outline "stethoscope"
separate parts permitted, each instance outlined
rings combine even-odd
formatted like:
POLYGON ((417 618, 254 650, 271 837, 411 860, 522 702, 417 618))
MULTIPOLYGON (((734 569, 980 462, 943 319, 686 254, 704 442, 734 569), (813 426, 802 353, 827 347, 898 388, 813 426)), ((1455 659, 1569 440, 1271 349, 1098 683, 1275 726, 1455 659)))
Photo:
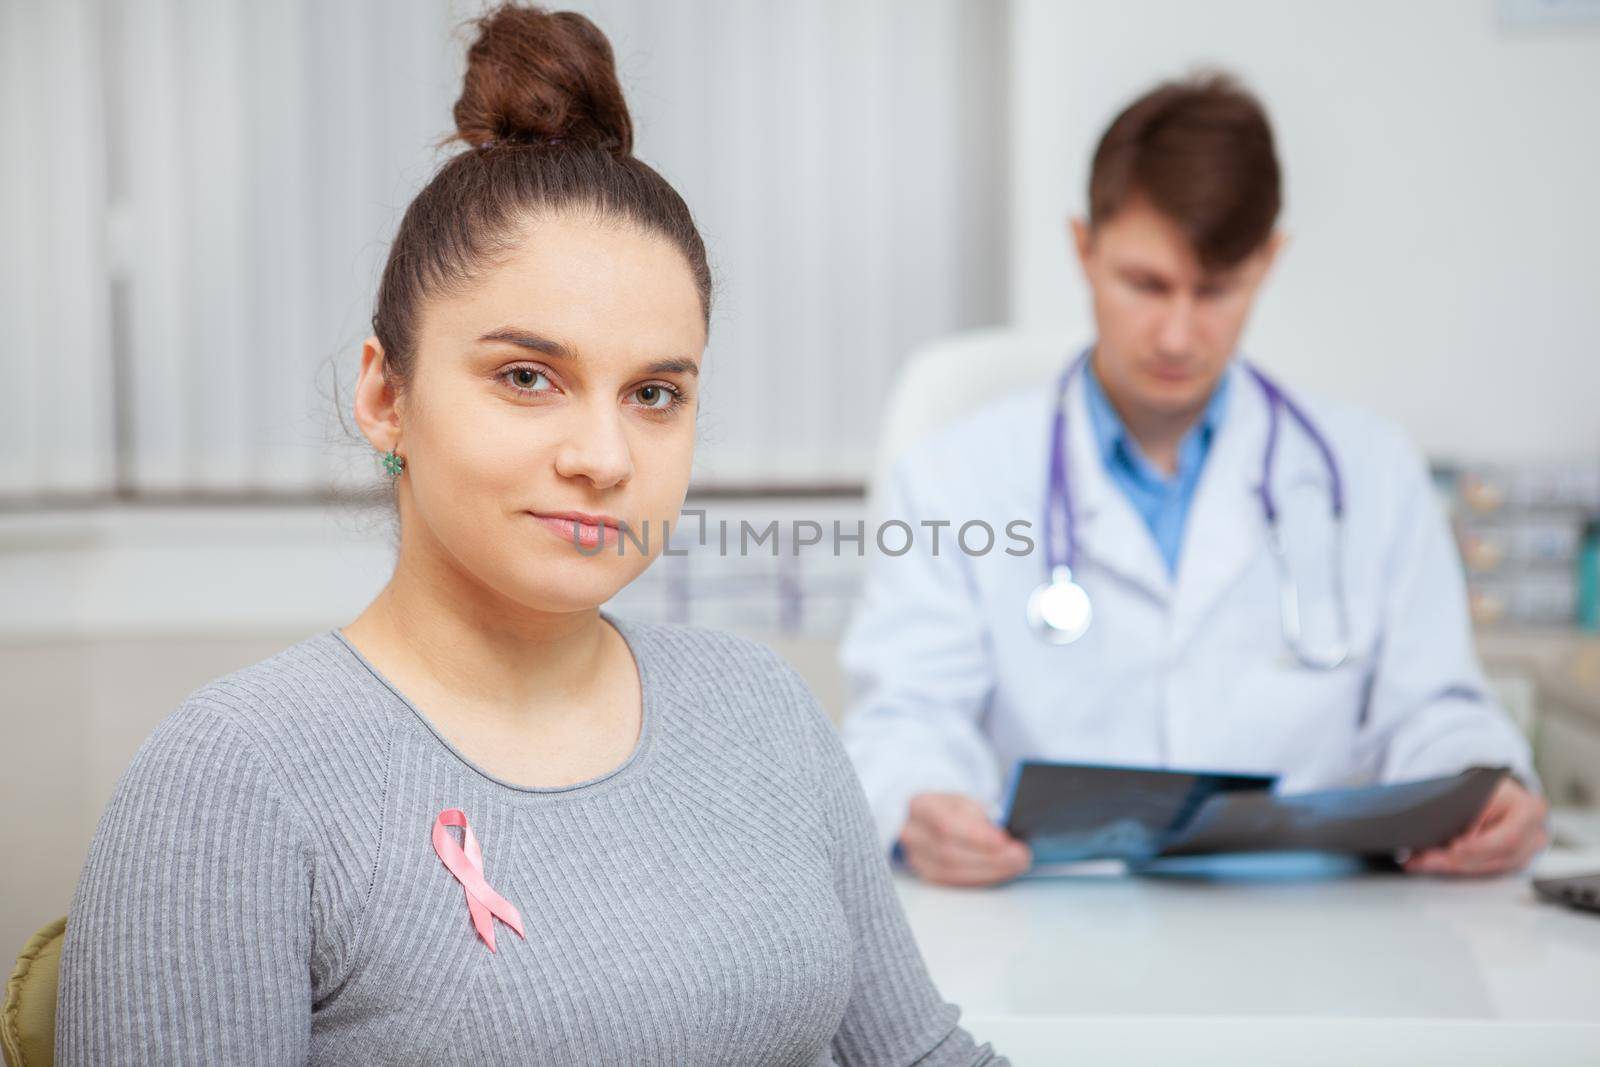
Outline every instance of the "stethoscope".
MULTIPOLYGON (((1351 650, 1349 619, 1343 591, 1342 534, 1345 501, 1341 473, 1330 444, 1303 409, 1259 369, 1245 362, 1242 366, 1264 392, 1269 412, 1268 434, 1263 453, 1261 483, 1258 491, 1279 579, 1279 607, 1284 638, 1302 664, 1315 669, 1333 669, 1347 661, 1351 650), (1312 648, 1303 637, 1299 591, 1290 567, 1272 483, 1282 411, 1296 421, 1320 454, 1328 473, 1331 518, 1334 525, 1330 566, 1336 592, 1337 637, 1325 648, 1312 648)), ((1074 505, 1067 474, 1066 397, 1070 378, 1083 367, 1090 353, 1085 352, 1069 364, 1059 379, 1052 427, 1049 474, 1045 513, 1046 580, 1033 591, 1027 602, 1027 620, 1042 639, 1053 644, 1069 644, 1081 638, 1090 626, 1094 611, 1088 593, 1073 577, 1078 558, 1074 505)))

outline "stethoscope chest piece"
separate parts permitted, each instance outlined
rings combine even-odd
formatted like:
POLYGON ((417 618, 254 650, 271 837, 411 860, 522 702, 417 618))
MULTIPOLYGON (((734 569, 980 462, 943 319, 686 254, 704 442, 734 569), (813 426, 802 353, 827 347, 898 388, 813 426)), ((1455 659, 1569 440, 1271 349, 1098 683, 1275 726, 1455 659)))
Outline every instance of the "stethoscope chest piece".
POLYGON ((1091 624, 1093 612, 1088 594, 1072 577, 1070 569, 1064 566, 1054 567, 1049 580, 1035 588, 1029 598, 1026 609, 1029 625, 1047 642, 1060 645, 1073 643, 1083 636, 1091 624))

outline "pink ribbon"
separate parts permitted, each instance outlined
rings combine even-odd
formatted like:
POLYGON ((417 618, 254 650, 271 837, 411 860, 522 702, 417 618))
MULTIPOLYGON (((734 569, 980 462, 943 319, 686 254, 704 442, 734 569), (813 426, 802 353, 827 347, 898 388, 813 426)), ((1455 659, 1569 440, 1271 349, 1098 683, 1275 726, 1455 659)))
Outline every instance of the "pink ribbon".
POLYGON ((484 875, 482 850, 462 810, 452 808, 441 811, 432 829, 432 842, 436 852, 448 870, 464 887, 470 915, 476 931, 492 952, 496 950, 494 918, 498 918, 525 940, 521 918, 517 908, 490 887, 484 875), (446 827, 460 827, 463 831, 464 851, 446 827))

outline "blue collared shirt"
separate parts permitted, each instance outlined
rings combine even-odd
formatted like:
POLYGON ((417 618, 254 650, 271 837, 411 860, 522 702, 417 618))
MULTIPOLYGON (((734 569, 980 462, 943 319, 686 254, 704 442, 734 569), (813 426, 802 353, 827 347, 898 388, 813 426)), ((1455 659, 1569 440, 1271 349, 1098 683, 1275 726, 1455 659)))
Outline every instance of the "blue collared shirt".
POLYGON ((1206 457, 1225 411, 1230 376, 1224 373, 1199 421, 1179 443, 1176 472, 1169 478, 1142 453, 1136 441, 1132 438, 1100 385, 1091 359, 1084 372, 1085 394, 1091 427, 1107 474, 1147 524, 1170 574, 1175 574, 1187 516, 1206 457))

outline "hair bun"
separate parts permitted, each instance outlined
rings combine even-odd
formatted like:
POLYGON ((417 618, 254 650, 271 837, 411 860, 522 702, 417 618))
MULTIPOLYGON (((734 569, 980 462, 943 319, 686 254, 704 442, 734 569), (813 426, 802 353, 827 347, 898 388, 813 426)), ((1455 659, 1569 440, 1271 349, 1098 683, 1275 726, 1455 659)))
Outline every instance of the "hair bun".
POLYGON ((632 153, 632 124, 617 74, 612 47, 603 33, 584 15, 505 3, 476 21, 477 37, 469 49, 462 92, 453 109, 458 139, 477 147, 496 141, 569 143, 625 156, 632 153))

